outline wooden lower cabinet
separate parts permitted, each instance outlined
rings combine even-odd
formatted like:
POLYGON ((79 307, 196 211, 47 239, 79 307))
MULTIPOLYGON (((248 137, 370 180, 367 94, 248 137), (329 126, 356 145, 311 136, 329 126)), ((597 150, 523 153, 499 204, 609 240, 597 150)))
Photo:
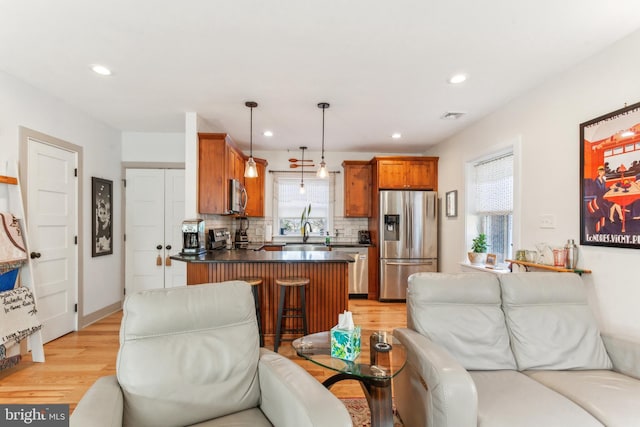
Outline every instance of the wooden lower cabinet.
MULTIPOLYGON (((262 329, 267 344, 273 344, 276 328, 279 288, 275 283, 276 277, 296 276, 307 277, 311 280, 306 292, 306 304, 308 323, 308 332, 313 333, 329 330, 337 324, 339 314, 348 309, 348 263, 342 262, 317 262, 313 263, 283 262, 255 263, 188 263, 187 268, 187 285, 193 285, 233 280, 243 277, 262 277, 263 283, 259 289, 262 329)), ((287 293, 287 304, 298 304, 300 294, 296 291, 287 293)), ((284 319, 285 324, 282 328, 289 329, 296 327, 293 323, 296 319, 284 319)), ((293 337, 285 334, 284 339, 293 337)))

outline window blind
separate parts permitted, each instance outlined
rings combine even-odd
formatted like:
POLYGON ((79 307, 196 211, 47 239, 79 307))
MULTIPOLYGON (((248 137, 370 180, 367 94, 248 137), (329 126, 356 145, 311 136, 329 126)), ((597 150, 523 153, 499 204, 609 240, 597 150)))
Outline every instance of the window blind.
POLYGON ((482 215, 504 215, 512 213, 513 209, 513 153, 483 161, 474 165, 474 181, 475 185, 474 192, 476 213, 482 215))

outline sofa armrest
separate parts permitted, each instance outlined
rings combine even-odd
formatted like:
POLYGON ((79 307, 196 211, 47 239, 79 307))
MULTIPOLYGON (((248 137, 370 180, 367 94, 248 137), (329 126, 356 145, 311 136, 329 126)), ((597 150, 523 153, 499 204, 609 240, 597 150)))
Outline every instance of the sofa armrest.
POLYGON ((123 418, 123 394, 115 375, 99 378, 89 389, 82 398, 78 404, 70 417, 70 427, 84 427, 88 426, 97 427, 121 427, 123 418))
MULTIPOLYGON (((394 329, 394 335, 405 346, 407 355, 407 363, 413 372, 420 376, 419 380, 426 391, 426 402, 415 403, 425 408, 427 419, 419 421, 424 425, 444 427, 476 427, 478 423, 477 412, 478 404, 476 387, 471 377, 464 367, 458 362, 445 350, 424 336, 413 330, 405 328, 394 329)), ((400 411, 400 416, 404 418, 404 414, 400 411)))
POLYGON ((640 380, 640 340, 618 335, 600 333, 606 349, 613 364, 614 370, 621 373, 635 378, 640 380))
POLYGON ((346 426, 352 426, 351 418, 344 404, 318 381, 301 367, 294 362, 274 352, 261 347, 258 369, 261 393, 261 409, 273 425, 281 427, 346 426))

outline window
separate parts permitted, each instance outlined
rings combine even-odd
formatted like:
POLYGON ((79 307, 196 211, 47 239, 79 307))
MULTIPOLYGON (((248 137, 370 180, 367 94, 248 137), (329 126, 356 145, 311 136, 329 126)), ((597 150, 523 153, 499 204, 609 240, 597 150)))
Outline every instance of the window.
POLYGON ((497 259, 500 263, 512 257, 513 237, 513 152, 508 153, 482 160, 472 165, 471 182, 470 189, 471 193, 470 208, 468 212, 469 222, 475 229, 470 229, 474 236, 480 233, 487 234, 488 252, 497 255, 497 259))
POLYGON ((308 220, 311 225, 311 236, 324 236, 333 226, 333 215, 335 178, 335 174, 330 174, 328 178, 321 179, 314 176, 305 177, 304 181, 305 193, 301 195, 300 190, 301 177, 297 174, 283 173, 275 173, 274 180, 274 192, 275 200, 274 204, 275 234, 281 236, 300 236, 302 210, 311 204, 311 210, 308 220))

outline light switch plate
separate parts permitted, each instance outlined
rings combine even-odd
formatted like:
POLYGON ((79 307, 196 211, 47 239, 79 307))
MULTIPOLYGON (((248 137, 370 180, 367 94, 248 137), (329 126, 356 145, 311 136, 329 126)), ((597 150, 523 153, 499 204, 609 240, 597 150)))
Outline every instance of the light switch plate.
POLYGON ((540 216, 540 223, 539 227, 541 228, 550 229, 554 229, 556 225, 555 220, 555 215, 549 214, 545 214, 540 216))

